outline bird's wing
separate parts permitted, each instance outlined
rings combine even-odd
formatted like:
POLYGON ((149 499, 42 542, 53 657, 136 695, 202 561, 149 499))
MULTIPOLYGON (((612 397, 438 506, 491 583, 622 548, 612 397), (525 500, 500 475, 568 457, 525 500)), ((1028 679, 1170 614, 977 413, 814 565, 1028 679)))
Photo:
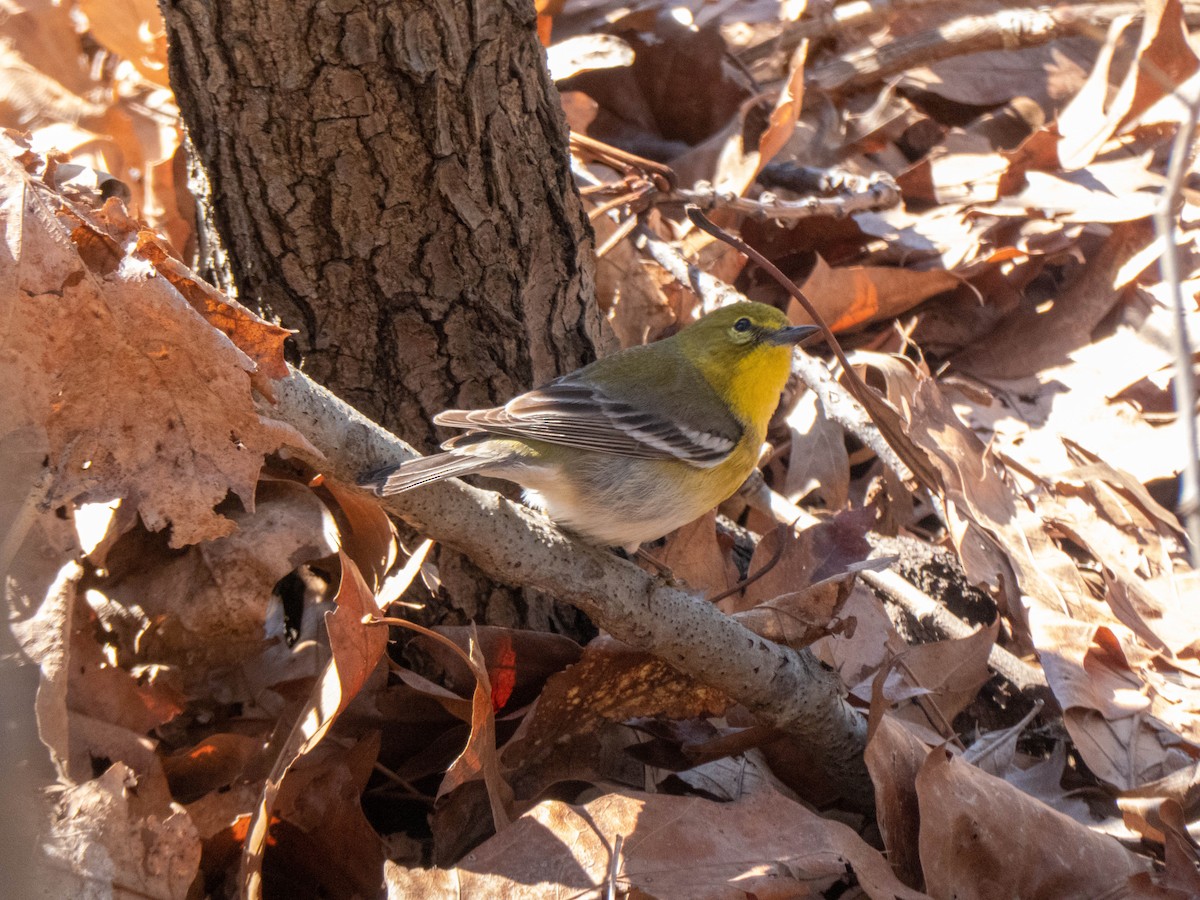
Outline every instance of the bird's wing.
POLYGON ((478 440, 481 432, 538 440, 554 444, 642 459, 677 459, 701 468, 714 466, 726 459, 741 437, 739 425, 724 425, 720 432, 695 427, 668 412, 652 412, 625 400, 613 397, 597 386, 568 377, 516 397, 503 407, 475 411, 449 410, 438 414, 433 420, 438 424, 467 429, 470 433, 448 442, 446 446, 478 440))

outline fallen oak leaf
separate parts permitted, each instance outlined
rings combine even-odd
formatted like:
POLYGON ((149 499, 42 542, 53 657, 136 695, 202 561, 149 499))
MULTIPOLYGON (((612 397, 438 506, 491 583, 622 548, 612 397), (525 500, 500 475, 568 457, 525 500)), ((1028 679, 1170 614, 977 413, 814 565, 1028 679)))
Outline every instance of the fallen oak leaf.
MULTIPOLYGON (((831 267, 818 254, 815 267, 801 288, 828 322, 834 332, 845 332, 872 322, 900 315, 929 298, 959 286, 963 281, 957 276, 941 269, 915 270, 896 267, 869 266, 831 267)), ((788 312, 790 321, 797 324, 807 324, 812 318, 793 300, 788 312)))
POLYGON ((1189 44, 1180 0, 1151 0, 1147 4, 1136 55, 1119 89, 1108 103, 1110 67, 1114 57, 1113 49, 1132 20, 1120 16, 1113 22, 1101 57, 1083 89, 1059 117, 1059 127, 1063 137, 1059 145, 1059 156, 1064 168, 1077 169, 1090 163, 1110 140, 1200 68, 1200 63, 1189 44))
MULTIPOLYGON (((381 591, 385 575, 395 561, 397 546, 395 526, 379 505, 360 491, 352 490, 332 478, 320 476, 314 485, 319 496, 328 494, 327 500, 338 522, 338 538, 341 548, 353 559, 376 593, 381 591)), ((422 544, 423 549, 413 553, 406 565, 420 566, 429 547, 422 544)), ((412 580, 412 575, 408 575, 401 590, 406 589, 412 580)), ((381 597, 376 597, 380 607, 385 609, 387 605, 381 597)))
POLYGON ((284 341, 295 332, 266 321, 250 310, 229 298, 197 276, 175 258, 161 238, 147 229, 140 229, 136 236, 135 253, 152 264, 209 323, 222 332, 255 362, 260 372, 269 378, 286 378, 287 368, 283 350, 284 341))
POLYGON ((508 810, 513 801, 513 791, 501 774, 496 742, 495 712, 493 706, 493 690, 485 661, 473 628, 468 651, 464 651, 453 641, 444 635, 413 622, 389 617, 380 617, 376 622, 408 629, 433 640, 448 649, 464 662, 476 679, 471 705, 471 729, 466 745, 447 771, 437 792, 439 799, 465 783, 480 776, 484 781, 496 831, 500 830, 511 821, 508 810))
POLYGON ((68 202, 10 157, 20 148, 7 139, 0 144, 0 205, 6 216, 7 250, 13 263, 0 268, 0 318, 7 323, 0 341, 0 374, 12 400, 0 414, 0 436, 25 426, 43 429, 51 476, 46 499, 47 505, 128 499, 152 531, 170 527, 174 547, 228 535, 235 525, 213 509, 233 493, 247 510, 253 510, 256 481, 265 455, 283 445, 305 447, 308 443, 293 429, 258 416, 250 390, 255 364, 222 333, 211 328, 146 261, 133 257, 109 232, 125 234, 118 201, 110 201, 102 216, 68 202))
POLYGON ((384 868, 391 896, 452 897, 470 896, 541 897, 573 897, 602 895, 606 880, 639 896, 682 897, 697 900, 752 896, 773 897, 819 896, 822 890, 842 884, 851 872, 862 892, 874 900, 919 900, 925 896, 899 883, 881 855, 844 824, 823 818, 775 790, 763 789, 730 803, 625 790, 606 794, 578 807, 555 800, 541 802, 504 831, 477 848, 455 869, 403 869, 392 864, 384 868), (623 853, 615 854, 616 838, 622 838, 623 853))
POLYGON ((1034 897, 1103 896, 1135 874, 1149 870, 1149 862, 1125 849, 1114 838, 1099 834, 1021 792, 1015 787, 937 748, 929 753, 915 779, 920 821, 919 852, 928 892, 935 897, 954 896, 966 900, 1004 896, 1034 897))
POLYGON ((262 867, 272 812, 284 778, 296 761, 315 747, 357 694, 382 657, 387 646, 387 631, 376 624, 379 612, 374 597, 354 563, 344 552, 339 552, 343 578, 336 597, 337 609, 326 614, 331 656, 281 748, 265 784, 259 803, 251 817, 241 859, 239 882, 244 896, 257 899, 263 896, 262 867))

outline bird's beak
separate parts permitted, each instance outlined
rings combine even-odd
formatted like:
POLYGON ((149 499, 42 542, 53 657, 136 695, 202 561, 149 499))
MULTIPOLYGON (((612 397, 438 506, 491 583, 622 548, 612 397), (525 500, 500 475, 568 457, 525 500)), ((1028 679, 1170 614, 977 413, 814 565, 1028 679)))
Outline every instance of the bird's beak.
POLYGON ((802 325, 785 327, 778 330, 766 337, 766 342, 775 345, 799 345, 814 334, 818 333, 820 329, 811 325, 802 325))

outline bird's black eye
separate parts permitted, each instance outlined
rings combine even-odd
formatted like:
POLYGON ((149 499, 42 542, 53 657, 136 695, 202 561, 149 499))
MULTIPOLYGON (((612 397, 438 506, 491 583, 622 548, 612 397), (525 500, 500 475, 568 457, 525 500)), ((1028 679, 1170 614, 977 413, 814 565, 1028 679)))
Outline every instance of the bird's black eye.
POLYGON ((750 330, 752 326, 752 323, 750 319, 744 317, 737 320, 733 325, 733 329, 738 332, 745 332, 750 330))

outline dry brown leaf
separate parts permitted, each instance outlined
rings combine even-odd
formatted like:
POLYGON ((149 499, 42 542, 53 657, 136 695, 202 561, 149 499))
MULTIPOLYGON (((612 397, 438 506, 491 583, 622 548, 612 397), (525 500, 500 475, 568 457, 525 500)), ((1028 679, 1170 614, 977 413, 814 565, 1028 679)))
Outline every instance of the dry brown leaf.
POLYGON ((1028 758, 1013 762, 999 777, 1036 800, 1088 827, 1098 827, 1103 817, 1094 813, 1085 792, 1069 791, 1063 787, 1064 775, 1070 775, 1074 769, 1068 758, 1067 742, 1061 741, 1056 743, 1049 757, 1036 760, 1028 758))
POLYGON ((1183 548, 1177 520, 1154 502, 1139 483, 1099 462, 1058 476, 1036 499, 1043 519, 1090 553, 1104 576, 1106 601, 1115 618, 1134 632, 1147 647, 1154 649, 1173 665, 1200 677, 1196 656, 1200 646, 1200 623, 1192 597, 1196 584, 1181 571, 1179 579, 1174 576, 1177 561, 1182 569, 1183 548))
POLYGON ((173 255, 180 259, 192 259, 196 258, 195 199, 187 187, 186 150, 181 143, 162 158, 149 163, 141 213, 151 226, 168 239, 173 255))
MULTIPOLYGON (((119 179, 129 193, 129 207, 153 228, 171 237, 180 255, 195 247, 195 198, 188 192, 186 152, 181 151, 183 129, 173 95, 166 89, 150 89, 145 85, 131 86, 123 81, 117 89, 117 100, 98 117, 87 120, 93 129, 108 138, 115 144, 118 154, 111 167, 97 166, 119 179)), ((49 150, 54 139, 47 129, 39 129, 35 136, 35 147, 49 150)), ((72 162, 87 164, 90 155, 71 151, 72 162)), ((179 258, 192 259, 191 254, 179 258)))
POLYGON ((942 205, 956 206, 989 203, 997 199, 1001 184, 1009 168, 1009 162, 1002 153, 996 151, 988 137, 955 130, 928 157, 917 162, 897 177, 897 183, 907 199, 942 205))
POLYGON ((999 263, 1012 256, 1012 248, 995 240, 995 220, 958 207, 938 205, 923 211, 910 210, 900 206, 884 210, 857 213, 852 217, 864 234, 881 238, 886 242, 898 263, 937 265, 962 277, 971 275, 994 259, 999 263))
POLYGON ((837 511, 847 507, 849 495, 850 467, 843 428, 827 416, 822 402, 813 390, 803 394, 787 417, 791 440, 787 470, 782 493, 794 503, 815 493, 827 510, 837 511))
MULTIPOLYGON (((733 756, 724 756, 675 772, 657 782, 657 786, 662 793, 679 793, 726 802, 750 796, 763 790, 775 790, 792 799, 796 799, 795 794, 773 774, 762 751, 753 747, 733 756)), ((685 752, 692 749, 692 745, 684 745, 685 752)), ((636 749, 645 748, 647 744, 640 744, 636 749)), ((704 745, 697 747, 703 753, 704 745)))
POLYGON ((97 890, 108 896, 139 896, 185 900, 200 866, 201 850, 198 834, 185 809, 171 801, 164 785, 139 777, 126 765, 117 761, 97 778, 67 789, 62 795, 46 841, 46 850, 52 869, 38 885, 51 896, 93 896, 97 890))
POLYGON ((284 342, 293 332, 267 321, 240 304, 230 299, 200 279, 175 258, 157 235, 145 229, 138 229, 136 233, 136 254, 150 262, 211 325, 219 330, 252 359, 262 374, 274 379, 287 378, 288 368, 284 358, 284 342))
MULTIPOLYGON (((472 686, 472 698, 466 710, 459 695, 441 688, 412 672, 402 673, 406 682, 439 702, 449 711, 471 723, 469 731, 443 777, 436 796, 440 799, 460 788, 482 781, 495 830, 502 829, 510 820, 509 811, 513 802, 513 791, 501 772, 497 746, 494 702, 499 698, 492 686, 487 664, 473 625, 457 635, 466 639, 466 650, 445 634, 406 620, 387 618, 383 622, 410 630, 427 639, 427 643, 448 651, 467 668, 472 686)), ((493 663, 503 681, 500 690, 508 693, 502 699, 507 700, 515 683, 514 656, 511 643, 504 634, 493 634, 493 650, 498 651, 493 663)), ((462 806, 473 806, 475 797, 470 791, 462 791, 457 796, 462 806)))
POLYGON ((70 639, 77 586, 85 571, 79 561, 83 554, 72 521, 37 507, 42 496, 37 483, 43 473, 44 440, 32 426, 0 435, 0 529, 0 569, 4 574, 0 593, 14 656, 18 655, 41 668, 41 683, 36 698, 37 726, 40 737, 57 763, 63 764, 68 756, 67 686, 69 675, 70 639))
POLYGON ((1178 671, 1160 672, 1152 663, 1154 655, 1095 598, 1070 557, 1054 543, 1038 513, 1004 480, 1003 472, 975 437, 954 415, 932 381, 921 382, 914 397, 912 433, 917 442, 933 453, 944 473, 946 506, 956 543, 968 573, 983 584, 993 581, 1009 589, 1008 612, 1037 647, 1051 687, 1063 707, 1066 724, 1090 768, 1100 777, 1123 789, 1163 775, 1184 762, 1179 750, 1172 752, 1153 736, 1169 728, 1192 743, 1199 739, 1193 722, 1199 697, 1194 678, 1178 671), (1131 757, 1128 746, 1144 748, 1131 757))
MULTIPOLYGON (((903 704, 896 714, 919 724, 927 722, 934 730, 943 730, 950 726, 954 718, 976 698, 979 690, 992 676, 988 666, 988 656, 997 636, 1000 624, 998 617, 990 626, 978 628, 973 634, 961 639, 951 639, 909 647, 901 651, 894 673, 898 676, 895 684, 885 688, 885 696, 893 700, 903 698, 903 691, 897 698, 891 694, 902 684, 915 691, 910 702, 903 704)), ((865 700, 871 695, 855 690, 865 700)))
MULTIPOLYGON (((676 320, 662 287, 630 241, 622 239, 597 261, 596 278, 597 301, 601 308, 609 313, 609 321, 622 349, 643 344, 659 336, 664 329, 674 324, 676 320)), ((616 223, 607 215, 594 221, 598 245, 603 244, 616 230, 616 223)))
POLYGON ((1132 629, 1147 646, 1159 651, 1171 665, 1194 676, 1200 676, 1200 593, 1195 578, 1187 573, 1146 580, 1129 570, 1109 565, 1104 567, 1106 601, 1117 619, 1132 629))
POLYGON ((852 581, 847 580, 839 582, 824 582, 799 591, 784 593, 752 608, 732 614, 738 622, 766 639, 794 648, 805 647, 828 635, 854 630, 854 621, 837 615, 849 593, 852 581))
POLYGON ((349 488, 331 478, 322 478, 319 490, 327 491, 336 506, 335 517, 339 512, 344 519, 338 530, 340 547, 355 563, 373 590, 379 591, 385 575, 395 562, 398 546, 395 526, 375 498, 367 497, 360 491, 349 488))
POLYGON ((1113 49, 1129 22, 1124 16, 1114 21, 1102 55, 1082 91, 1059 117, 1059 128, 1063 138, 1059 146, 1059 155, 1065 169, 1077 169, 1091 162, 1107 142, 1200 68, 1200 62, 1189 45, 1180 0, 1149 0, 1134 63, 1130 67, 1117 93, 1109 100, 1108 86, 1113 49))
POLYGON ((252 897, 262 897, 262 867, 271 817, 284 778, 298 759, 316 747, 337 718, 361 689, 383 656, 387 642, 387 628, 368 621, 380 615, 372 594, 349 556, 341 553, 342 579, 336 598, 337 609, 325 615, 332 657, 296 719, 288 736, 280 748, 248 827, 239 876, 240 888, 252 897))
POLYGON ((0 213, 5 220, 7 265, 0 266, 0 317, 7 321, 0 356, 0 373, 15 400, 0 423, 0 432, 45 424, 52 471, 50 503, 128 498, 153 531, 171 526, 171 541, 177 547, 231 533, 234 523, 213 511, 231 492, 252 510, 255 482, 265 454, 291 438, 256 414, 249 390, 253 363, 224 336, 201 321, 172 287, 122 251, 88 212, 72 208, 7 156, 15 147, 6 142, 0 155, 0 213))
POLYGON ((1027 898, 1100 897, 1125 884, 1131 876, 1149 869, 1149 863, 1126 850, 1114 839, 1097 833, 1032 799, 1005 782, 950 756, 946 751, 937 748, 929 753, 916 779, 920 821, 920 857, 928 891, 935 897, 953 896, 967 900, 974 898, 1018 897, 1027 898))
POLYGON ((854 574, 871 550, 862 535, 874 515, 871 510, 860 509, 809 528, 797 535, 792 529, 780 527, 760 541, 751 563, 750 576, 752 580, 741 597, 734 596, 720 602, 721 608, 734 614, 740 623, 770 640, 794 647, 806 646, 831 633, 854 632, 854 621, 838 616, 854 582, 854 574), (759 571, 766 572, 761 578, 753 579, 759 571))
POLYGON ((1050 309, 1023 307, 1005 320, 976 346, 968 348, 954 358, 955 365, 971 374, 991 382, 997 379, 1016 378, 1051 368, 1066 361, 1069 355, 1090 343, 1092 333, 1121 297, 1114 286, 1124 263, 1153 241, 1153 229, 1148 221, 1116 223, 1103 244, 1087 261, 1083 270, 1070 286, 1056 296, 1050 309))
MULTIPOLYGON (((470 722, 470 703, 457 698, 464 707, 461 716, 448 712, 439 695, 431 694, 402 682, 392 682, 385 685, 377 685, 360 701, 378 711, 377 721, 383 725, 384 746, 380 763, 403 778, 411 781, 433 776, 440 777, 461 749, 466 737, 465 722, 470 722)), ((392 668, 402 675, 403 671, 392 668)))
POLYGON ((72 161, 110 173, 122 186, 119 195, 155 225, 171 224, 172 236, 185 239, 177 245, 183 250, 188 230, 165 195, 163 178, 173 182, 175 173, 163 172, 162 163, 174 155, 182 136, 176 107, 166 81, 166 45, 162 19, 155 5, 141 0, 123 0, 116 4, 98 4, 90 0, 71 9, 47 3, 25 4, 26 9, 10 8, 5 30, 12 43, 0 49, 6 71, 6 90, 0 89, 0 124, 31 128, 33 150, 44 153, 57 150, 69 153, 72 161), (129 56, 130 65, 97 65, 102 56, 96 38, 120 54, 129 56), (96 14, 84 40, 77 28, 84 22, 79 13, 86 7, 96 14))
POLYGON ((463 722, 471 723, 472 705, 471 701, 415 672, 401 667, 394 667, 393 671, 405 686, 423 697, 434 700, 447 712, 463 722))
MULTIPOLYGON (((0 82, 0 126, 22 129, 31 128, 35 142, 43 127, 57 132, 46 137, 76 146, 93 138, 95 142, 85 145, 87 154, 93 159, 101 155, 117 155, 112 144, 81 123, 104 115, 104 105, 90 101, 95 83, 88 69, 70 9, 58 4, 39 3, 20 6, 11 3, 5 10, 4 40, 0 42, 0 64, 5 76, 0 82), (63 52, 66 47, 75 52, 63 52)), ((52 148, 41 143, 36 149, 43 152, 52 148)))
POLYGON ((969 428, 956 416, 943 393, 932 380, 921 381, 914 395, 910 432, 915 442, 929 452, 941 471, 951 534, 965 569, 975 583, 993 587, 1004 603, 1003 610, 1012 617, 1023 635, 1027 631, 1021 594, 1028 595, 1046 608, 1065 609, 1084 622, 1097 616, 1097 605, 1071 559, 1051 542, 1037 519, 1009 482, 1010 476, 969 428))
MULTIPOLYGON (((747 585, 740 600, 732 611, 747 609, 786 593, 793 593, 824 582, 845 580, 872 551, 864 536, 873 521, 873 512, 865 508, 840 513, 828 520, 811 526, 798 533, 789 528, 777 529, 763 538, 756 548, 750 567, 751 575, 764 569, 766 574, 747 585), (766 565, 778 555, 779 561, 768 570, 766 565)), ((835 611, 830 610, 822 621, 826 623, 835 611)))
POLYGON ((607 794, 581 807, 554 801, 541 802, 507 829, 477 848, 453 870, 387 869, 389 897, 511 896, 568 899, 602 889, 614 866, 618 886, 649 896, 695 900, 733 900, 751 895, 762 898, 821 896, 821 891, 843 881, 849 868, 867 897, 909 900, 925 897, 899 884, 878 852, 870 848, 847 826, 822 818, 775 792, 763 791, 730 804, 699 799, 628 792, 607 794), (614 860, 614 840, 622 838, 622 853, 614 860))
POLYGON ((679 718, 721 714, 730 703, 725 696, 680 674, 663 662, 645 653, 631 649, 613 638, 601 636, 589 643, 578 663, 549 678, 533 712, 526 719, 519 733, 504 749, 502 760, 509 766, 525 765, 553 749, 556 744, 565 745, 573 738, 591 733, 604 721, 620 722, 630 718, 663 715, 679 718))
POLYGON ((808 42, 803 40, 793 53, 789 63, 789 73, 769 117, 768 124, 758 141, 758 171, 777 156, 791 138, 798 122, 804 99, 804 74, 807 60, 808 42))
POLYGON ((1063 708, 1064 722, 1081 755, 1096 776, 1124 791, 1165 776, 1190 762, 1179 740, 1200 746, 1200 679, 1155 664, 1155 654, 1139 642, 1133 633, 1113 620, 1107 626, 1074 621, 1052 610, 1035 607, 1030 610, 1030 621, 1041 662, 1057 699, 1063 708))
MULTIPOLYGON (((940 270, 918 271, 902 268, 863 266, 831 268, 818 254, 815 267, 801 288, 834 331, 847 331, 877 320, 894 317, 933 296, 958 287, 961 280, 949 272, 940 270)), ((811 319, 793 299, 789 311, 789 318, 795 324, 811 324, 811 319)))
POLYGON ((291 887, 296 894, 310 892, 332 898, 361 898, 377 896, 382 883, 382 869, 386 853, 383 841, 364 815, 361 798, 380 752, 380 734, 374 730, 347 748, 330 741, 297 761, 281 788, 276 805, 280 821, 272 822, 271 843, 264 866, 264 880, 275 891, 291 887))
MULTIPOLYGON (((889 446, 906 466, 917 483, 932 490, 939 484, 939 476, 927 452, 919 447, 910 437, 905 421, 904 409, 908 404, 908 391, 892 391, 882 396, 868 385, 862 383, 863 389, 853 391, 854 398, 865 407, 872 424, 880 433, 889 446)), ((919 366, 898 355, 881 355, 891 369, 904 372, 905 380, 914 378, 919 366)))
POLYGON ((889 656, 888 646, 899 639, 883 605, 871 590, 860 584, 854 588, 842 606, 841 613, 844 620, 854 622, 854 628, 820 638, 811 648, 820 660, 837 671, 844 684, 855 685, 868 681, 889 656))
POLYGON ((1150 574, 1169 565, 1152 535, 1159 530, 1160 513, 1150 517, 1143 491, 1130 491, 1127 479, 1115 478, 1121 494, 1091 473, 1088 491, 1074 490, 1070 503, 1079 505, 1072 513, 1061 503, 1020 497, 976 438, 955 419, 929 381, 915 392, 913 437, 936 454, 946 474, 947 507, 964 563, 975 578, 1002 577, 1005 564, 1011 566, 1024 600, 1008 609, 1019 625, 1024 611, 1032 640, 1080 753, 1097 776, 1123 789, 1163 776, 1186 761, 1184 753, 1170 745, 1181 738, 1195 746, 1200 734, 1194 726, 1200 683, 1193 672, 1194 660, 1172 662, 1171 653, 1150 626, 1163 623, 1152 611, 1162 603, 1140 593, 1145 589, 1129 565, 1150 574), (1074 534, 1083 551, 1090 548, 1106 577, 1109 605, 1100 601, 1078 571, 1075 561, 1055 544, 1055 535, 1074 534), (1114 522, 1145 521, 1135 541, 1114 522), (1125 618, 1151 640, 1147 644, 1119 619, 1125 618), (934 439, 933 420, 940 422, 934 439))
MULTIPOLYGON (((492 706, 497 711, 518 709, 533 701, 539 695, 546 680, 579 660, 582 650, 576 642, 562 635, 496 626, 441 626, 432 630, 449 640, 465 653, 473 641, 478 645, 490 681, 492 706)), ((440 680, 457 696, 473 691, 477 683, 476 675, 459 653, 452 652, 445 644, 418 633, 414 641, 433 657, 443 671, 440 680)))
POLYGON ((875 789, 877 820, 892 869, 900 880, 910 887, 921 889, 924 885, 919 852, 920 824, 916 778, 929 753, 929 747, 920 741, 903 725, 889 715, 885 715, 868 743, 865 758, 875 789))
POLYGON ((1067 172, 1060 171, 1050 172, 1029 170, 1023 173, 1023 184, 1020 190, 987 206, 987 212, 1000 215, 1023 216, 1034 214, 1059 222, 1084 224, 1128 222, 1152 216, 1159 204, 1164 182, 1163 176, 1152 170, 1152 152, 1105 161, 1094 161, 1085 168, 1067 172))
POLYGON ((69 652, 70 661, 67 694, 68 709, 129 730, 137 734, 145 734, 175 718, 183 709, 185 700, 177 680, 167 672, 151 670, 138 677, 112 663, 96 640, 97 618, 81 594, 76 600, 75 610, 69 620, 71 630, 69 652))
POLYGON ((300 565, 331 555, 337 551, 328 510, 309 488, 293 482, 273 481, 260 484, 254 513, 230 513, 230 522, 238 525, 233 535, 193 546, 181 553, 167 547, 164 538, 138 527, 115 542, 107 554, 105 575, 96 583, 94 594, 98 614, 114 636, 113 643, 122 665, 145 663, 171 666, 184 683, 189 696, 209 696, 221 683, 212 679, 213 672, 231 666, 240 667, 249 684, 220 688, 228 696, 247 702, 273 683, 298 676, 299 657, 283 644, 283 617, 273 620, 269 600, 277 582, 300 565), (281 648, 282 659, 263 654, 272 644, 281 648))
MULTIPOLYGON (((1104 120, 1104 109, 1113 93, 1113 84, 1120 75, 1119 68, 1129 63, 1127 33, 1138 20, 1135 14, 1124 14, 1114 18, 1093 65, 1079 90, 1059 115, 1055 127, 1056 135, 1067 134, 1068 141, 1055 141, 1055 157, 1067 168, 1077 155, 1081 165, 1089 162, 1102 143, 1109 131, 1104 120), (1085 152, 1087 143, 1097 145, 1085 152)), ((1148 30, 1151 25, 1143 20, 1142 27, 1148 30)))
POLYGON ((495 715, 492 703, 493 691, 484 658, 478 642, 473 638, 470 642, 468 653, 464 655, 476 681, 472 697, 471 728, 466 745, 447 771, 438 789, 437 798, 442 797, 469 781, 482 779, 486 787, 494 825, 498 831, 510 822, 510 810, 513 800, 513 792, 501 774, 496 735, 495 715))
POLYGON ((1061 39, 1040 46, 1024 47, 1015 46, 1001 50, 958 55, 925 67, 910 69, 903 74, 902 82, 960 103, 975 106, 996 106, 1018 97, 1028 97, 1049 108, 1062 103, 1082 85, 1095 53, 1093 40, 1082 37, 1061 39))
POLYGON ((713 511, 686 525, 667 536, 665 546, 649 552, 654 558, 669 569, 677 579, 702 596, 711 596, 725 592, 738 582, 738 572, 727 543, 724 547, 716 528, 716 513, 713 511))
POLYGON ((547 65, 554 80, 568 79, 583 72, 629 66, 634 62, 634 52, 627 42, 614 35, 600 34, 591 34, 572 37, 547 47, 547 65))
POLYGON ((790 139, 798 122, 804 94, 804 75, 808 44, 804 40, 796 50, 790 62, 790 74, 781 88, 765 128, 759 136, 755 147, 747 151, 744 147, 745 116, 722 149, 712 180, 715 190, 721 194, 729 193, 740 197, 752 185, 764 166, 772 160, 790 139))
MULTIPOLYGON (((634 150, 640 155, 671 162, 691 148, 723 130, 752 92, 752 81, 725 57, 725 44, 715 23, 696 28, 648 8, 625 13, 614 21, 596 23, 597 29, 620 36, 634 49, 633 65, 584 73, 561 83, 565 89, 585 91, 601 108, 588 133, 593 137, 634 150)), ((710 162, 702 177, 710 177, 713 170, 710 162)), ((684 184, 691 182, 677 166, 684 184)))
POLYGON ((162 758, 163 769, 170 786, 172 796, 182 803, 192 803, 210 792, 229 787, 265 747, 265 737, 229 732, 217 732, 189 747, 162 758))
POLYGON ((566 0, 536 0, 535 7, 537 16, 536 25, 538 37, 543 46, 550 46, 554 19, 562 13, 566 0))
MULTIPOLYGON (((1172 355, 1167 307, 1143 295, 1129 320, 1110 333, 1072 351, 1063 363, 1039 371, 1036 375, 1016 380, 987 379, 997 398, 980 403, 980 395, 956 397, 956 406, 967 413, 969 423, 1004 457, 1018 460, 1029 470, 1047 474, 1068 469, 1078 464, 1074 456, 1081 448, 1094 459, 1102 451, 1105 463, 1114 469, 1123 470, 1139 483, 1176 476, 1184 464, 1182 427, 1173 417, 1148 417, 1136 407, 1115 397, 1130 383, 1161 369, 1172 355)), ((1183 286, 1189 294, 1196 286, 1183 286)))
POLYGON ((1177 800, 1169 799, 1160 804, 1159 816, 1166 830, 1165 860, 1166 866, 1164 881, 1166 885, 1194 896, 1200 893, 1200 847, 1190 833, 1181 807, 1177 800))
MULTIPOLYGON (((1171 799, 1180 805, 1182 814, 1186 819, 1194 820, 1200 812, 1200 762, 1179 769, 1162 779, 1147 783, 1131 791, 1124 792, 1117 802, 1119 808, 1128 815, 1132 813, 1145 818, 1153 826, 1161 800, 1171 799)), ((1142 831, 1152 840, 1162 843, 1162 835, 1160 829, 1158 834, 1142 831)))
POLYGON ((78 7, 88 18, 88 29, 98 42, 133 64, 145 78, 163 87, 169 87, 167 72, 167 51, 166 28, 157 4, 149 0, 80 0, 78 7))
MULTIPOLYGON (((40 667, 40 682, 36 693, 37 735, 49 751, 51 759, 60 771, 70 771, 69 763, 73 733, 70 724, 67 693, 70 674, 70 638, 78 585, 84 570, 74 559, 62 564, 52 573, 38 570, 47 562, 38 553, 24 557, 11 567, 5 579, 5 603, 12 620, 9 628, 22 653, 40 667), (35 565, 28 565, 31 559, 37 560, 35 565)), ((30 539, 20 549, 57 550, 39 545, 41 536, 38 529, 31 529, 30 539)))

